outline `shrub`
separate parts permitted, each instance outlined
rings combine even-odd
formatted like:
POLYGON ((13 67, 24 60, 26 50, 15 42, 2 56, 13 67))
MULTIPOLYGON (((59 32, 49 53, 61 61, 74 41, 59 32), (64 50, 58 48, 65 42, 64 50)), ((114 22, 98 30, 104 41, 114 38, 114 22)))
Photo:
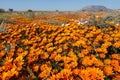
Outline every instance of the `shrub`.
POLYGON ((0 13, 4 13, 6 11, 4 9, 0 8, 0 13))

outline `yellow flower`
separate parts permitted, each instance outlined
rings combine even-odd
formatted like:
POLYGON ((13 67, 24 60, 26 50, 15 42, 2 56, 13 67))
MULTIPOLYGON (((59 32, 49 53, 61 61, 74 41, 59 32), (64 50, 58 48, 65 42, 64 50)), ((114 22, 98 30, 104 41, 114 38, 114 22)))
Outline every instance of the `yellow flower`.
POLYGON ((52 47, 53 45, 53 43, 50 43, 46 45, 46 48, 52 47))
POLYGON ((56 50, 58 51, 56 52, 61 53, 62 52, 62 48, 60 48, 56 50))
POLYGON ((47 48, 47 50, 48 52, 52 52, 55 48, 54 47, 51 47, 47 48))
POLYGON ((60 54, 56 55, 54 59, 56 60, 54 61, 60 61, 62 58, 60 54))

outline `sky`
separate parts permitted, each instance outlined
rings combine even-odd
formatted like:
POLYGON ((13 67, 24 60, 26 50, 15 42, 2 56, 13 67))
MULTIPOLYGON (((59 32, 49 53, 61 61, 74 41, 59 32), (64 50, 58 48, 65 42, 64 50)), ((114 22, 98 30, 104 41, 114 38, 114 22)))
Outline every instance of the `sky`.
POLYGON ((101 5, 111 9, 120 9, 120 0, 0 0, 0 8, 7 10, 10 8, 15 9, 13 10, 19 11, 19 10, 21 11, 30 9, 35 10, 45 10, 45 11, 47 10, 52 11, 56 10, 65 11, 74 11, 79 10, 84 7, 86 6, 93 5, 101 5))

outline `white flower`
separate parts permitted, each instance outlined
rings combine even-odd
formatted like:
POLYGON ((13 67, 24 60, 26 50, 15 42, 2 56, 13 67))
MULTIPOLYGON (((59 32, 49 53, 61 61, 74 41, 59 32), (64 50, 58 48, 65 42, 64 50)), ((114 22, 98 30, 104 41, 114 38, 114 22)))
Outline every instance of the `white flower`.
POLYGON ((71 24, 65 24, 65 26, 69 26, 71 24))

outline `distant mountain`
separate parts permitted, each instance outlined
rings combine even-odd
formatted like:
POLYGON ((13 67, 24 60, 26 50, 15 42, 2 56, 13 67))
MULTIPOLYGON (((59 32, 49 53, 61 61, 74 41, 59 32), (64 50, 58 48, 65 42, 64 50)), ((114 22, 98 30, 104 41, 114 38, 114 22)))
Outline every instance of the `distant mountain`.
POLYGON ((112 10, 105 7, 106 6, 94 5, 90 5, 92 6, 87 6, 81 9, 83 11, 107 11, 112 10))

